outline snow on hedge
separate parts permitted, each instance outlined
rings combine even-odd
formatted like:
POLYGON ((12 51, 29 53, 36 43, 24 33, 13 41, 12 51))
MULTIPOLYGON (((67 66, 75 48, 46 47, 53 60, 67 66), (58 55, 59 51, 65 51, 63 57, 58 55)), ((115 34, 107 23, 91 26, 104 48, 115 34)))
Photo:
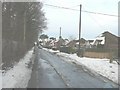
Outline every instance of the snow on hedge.
POLYGON ((26 88, 29 80, 31 76, 31 72, 32 72, 31 68, 28 68, 28 64, 30 63, 32 59, 31 60, 32 57, 33 49, 29 51, 28 52, 25 56, 25 57, 20 60, 15 66, 6 72, 2 74, 2 88, 26 88))

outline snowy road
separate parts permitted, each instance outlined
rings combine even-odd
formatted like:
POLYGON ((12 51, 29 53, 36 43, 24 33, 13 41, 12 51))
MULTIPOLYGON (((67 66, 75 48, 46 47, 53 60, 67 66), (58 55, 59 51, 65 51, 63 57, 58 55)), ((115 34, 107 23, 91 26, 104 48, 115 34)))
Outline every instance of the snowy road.
POLYGON ((108 88, 117 87, 114 83, 108 80, 107 79, 96 74, 92 74, 90 71, 79 65, 77 65, 74 63, 67 62, 63 60, 61 58, 54 54, 41 49, 38 49, 36 52, 36 54, 35 63, 34 63, 32 75, 28 85, 28 88, 108 88))

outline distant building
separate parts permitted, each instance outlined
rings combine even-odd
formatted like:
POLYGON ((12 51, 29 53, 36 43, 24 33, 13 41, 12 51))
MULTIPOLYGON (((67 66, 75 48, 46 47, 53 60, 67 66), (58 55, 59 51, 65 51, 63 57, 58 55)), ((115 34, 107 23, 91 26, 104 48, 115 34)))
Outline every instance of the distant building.
POLYGON ((92 48, 93 44, 93 41, 95 40, 87 40, 86 43, 86 48, 92 48))
POLYGON ((100 35, 96 37, 93 43, 93 45, 97 47, 98 45, 102 45, 104 47, 102 48, 109 49, 118 49, 118 37, 115 35, 107 31, 105 32, 100 35))
MULTIPOLYGON (((74 40, 70 41, 67 45, 67 46, 72 48, 77 49, 79 48, 79 40, 74 40)), ((86 42, 87 41, 83 38, 81 38, 80 42, 80 46, 81 48, 85 48, 86 42)))
POLYGON ((118 52, 119 47, 118 49, 119 45, 118 44, 118 40, 120 40, 120 37, 117 36, 107 31, 105 32, 104 32, 98 36, 93 40, 89 41, 89 39, 86 44, 86 49, 84 53, 85 58, 86 57, 99 58, 110 58, 108 59, 112 60, 112 58, 118 58, 119 53, 118 52))
POLYGON ((62 38, 61 38, 55 42, 55 47, 58 49, 60 49, 60 46, 65 46, 66 44, 65 40, 62 38))

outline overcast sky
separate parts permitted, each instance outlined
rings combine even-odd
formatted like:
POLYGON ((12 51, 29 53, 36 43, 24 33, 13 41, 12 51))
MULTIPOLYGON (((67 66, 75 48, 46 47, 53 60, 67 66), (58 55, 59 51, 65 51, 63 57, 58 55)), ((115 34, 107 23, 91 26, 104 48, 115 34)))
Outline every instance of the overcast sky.
MULTIPOLYGON (((68 38, 71 36, 75 38, 78 38, 79 22, 79 11, 76 11, 61 9, 52 7, 44 5, 43 9, 45 13, 47 20, 48 24, 48 28, 44 33, 52 37, 52 36, 58 38, 59 36, 59 29, 61 26, 62 30, 62 37, 64 38, 68 38)), ((96 14, 86 13, 87 12, 82 12, 82 22, 81 37, 85 38, 86 39, 93 39, 97 36, 105 31, 109 31, 114 34, 117 35, 118 35, 118 17, 108 16, 96 14)), ((118 4, 119 0, 42 0, 44 4, 48 4, 57 6, 73 8, 73 9, 77 9, 79 10, 79 5, 82 4, 82 10, 86 10, 88 11, 104 13, 109 14, 118 15, 118 4)))

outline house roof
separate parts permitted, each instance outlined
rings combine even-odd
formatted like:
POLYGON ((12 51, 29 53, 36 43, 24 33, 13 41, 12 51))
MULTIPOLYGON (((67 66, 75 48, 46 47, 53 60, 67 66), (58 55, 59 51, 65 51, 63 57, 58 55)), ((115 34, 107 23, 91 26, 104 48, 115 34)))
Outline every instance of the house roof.
POLYGON ((107 39, 104 38, 108 38, 107 41, 108 39, 109 41, 110 37, 112 38, 113 37, 119 38, 117 36, 107 31, 104 32, 96 37, 94 40, 93 44, 94 46, 96 42, 101 42, 101 44, 105 44, 105 40, 107 39))
POLYGON ((78 40, 74 40, 70 41, 67 45, 67 46, 71 46, 75 44, 77 41, 78 40))
POLYGON ((95 40, 86 40, 91 43, 92 42, 95 40))
POLYGON ((107 31, 106 31, 101 34, 104 36, 106 36, 106 34, 110 34, 116 37, 119 37, 107 31))
POLYGON ((97 40, 95 41, 102 42, 102 40, 101 40, 97 40))
MULTIPOLYGON (((85 43, 87 41, 83 38, 81 38, 80 41, 80 43, 85 43)), ((79 40, 75 40, 78 42, 79 42, 79 40)))
MULTIPOLYGON (((76 44, 79 44, 79 40, 74 40, 70 41, 67 45, 68 46, 72 46, 76 44)), ((87 41, 83 38, 81 38, 80 43, 84 43, 83 44, 87 41)))
POLYGON ((105 37, 101 36, 99 36, 95 38, 92 44, 95 45, 97 41, 98 42, 101 42, 101 44, 105 44, 105 37))

